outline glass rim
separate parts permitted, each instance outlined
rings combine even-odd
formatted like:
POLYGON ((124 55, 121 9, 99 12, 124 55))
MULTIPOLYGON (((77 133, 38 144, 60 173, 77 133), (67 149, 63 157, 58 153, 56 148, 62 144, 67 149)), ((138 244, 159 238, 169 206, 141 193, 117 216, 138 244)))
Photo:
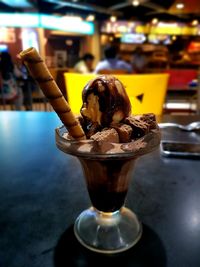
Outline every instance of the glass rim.
POLYGON ((68 132, 65 126, 63 125, 55 129, 56 144, 59 149, 64 152, 75 156, 80 157, 95 159, 104 159, 119 158, 117 157, 124 158, 135 158, 151 152, 157 148, 160 144, 161 136, 159 128, 150 130, 151 131, 144 136, 127 143, 113 143, 101 141, 100 142, 93 140, 89 139, 83 140, 70 140, 64 137, 63 138, 63 134, 68 132), (107 150, 102 150, 102 146, 110 146, 111 148, 107 150), (86 151, 86 144, 88 148, 86 151))

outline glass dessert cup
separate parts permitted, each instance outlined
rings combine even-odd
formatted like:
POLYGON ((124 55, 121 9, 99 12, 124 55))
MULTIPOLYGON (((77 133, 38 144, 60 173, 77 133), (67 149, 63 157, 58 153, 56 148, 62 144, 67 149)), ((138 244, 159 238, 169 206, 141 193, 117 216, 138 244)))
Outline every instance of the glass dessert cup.
POLYGON ((64 138, 63 134, 67 132, 64 126, 56 129, 56 143, 58 148, 64 152, 77 157, 81 164, 85 178, 89 195, 92 203, 92 207, 82 212, 76 220, 74 227, 75 236, 82 245, 93 251, 110 254, 125 251, 137 243, 141 236, 142 232, 142 226, 136 215, 130 210, 124 207, 124 204, 135 163, 137 158, 154 150, 160 144, 160 134, 158 129, 152 130, 145 136, 133 142, 120 144, 103 142, 98 142, 91 140, 85 140, 77 141, 64 138))

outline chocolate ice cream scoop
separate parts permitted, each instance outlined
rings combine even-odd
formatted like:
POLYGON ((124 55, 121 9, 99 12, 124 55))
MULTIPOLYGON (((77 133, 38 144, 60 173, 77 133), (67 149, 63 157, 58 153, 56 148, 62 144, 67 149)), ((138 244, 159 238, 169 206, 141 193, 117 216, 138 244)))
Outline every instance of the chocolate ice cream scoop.
POLYGON ((92 80, 84 87, 82 95, 83 104, 81 109, 81 113, 84 118, 90 122, 97 123, 103 127, 108 127, 112 123, 118 123, 131 114, 131 105, 128 97, 123 85, 116 77, 103 75, 92 80))

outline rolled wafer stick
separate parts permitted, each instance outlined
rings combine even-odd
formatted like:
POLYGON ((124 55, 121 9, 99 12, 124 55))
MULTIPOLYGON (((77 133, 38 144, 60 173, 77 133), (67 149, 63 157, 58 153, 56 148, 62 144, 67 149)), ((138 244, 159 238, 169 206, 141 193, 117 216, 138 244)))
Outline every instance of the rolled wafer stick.
POLYGON ((68 103, 62 94, 43 60, 40 56, 35 48, 30 48, 21 52, 18 56, 26 66, 30 72, 31 75, 37 82, 44 94, 49 100, 50 103, 61 120, 65 126, 68 130, 69 134, 75 139, 79 140, 86 139, 84 132, 82 128, 72 112, 70 107, 68 103))

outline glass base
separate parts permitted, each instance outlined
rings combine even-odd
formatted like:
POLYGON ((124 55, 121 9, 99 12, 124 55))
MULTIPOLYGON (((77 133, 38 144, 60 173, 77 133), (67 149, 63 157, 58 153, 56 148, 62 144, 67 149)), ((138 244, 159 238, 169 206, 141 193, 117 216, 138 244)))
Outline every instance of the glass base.
POLYGON ((142 232, 142 226, 137 217, 133 212, 123 206, 119 211, 111 212, 101 212, 96 209, 92 207, 81 213, 75 222, 74 229, 75 236, 82 245, 91 250, 96 252, 110 254, 122 252, 127 250, 138 242, 141 236, 142 232))

